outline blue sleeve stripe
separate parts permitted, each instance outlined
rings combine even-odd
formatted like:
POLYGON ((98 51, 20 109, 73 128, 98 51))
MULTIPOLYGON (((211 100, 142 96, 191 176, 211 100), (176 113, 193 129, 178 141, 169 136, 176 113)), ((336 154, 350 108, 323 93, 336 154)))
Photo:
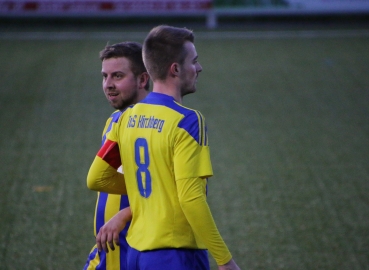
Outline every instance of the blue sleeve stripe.
POLYGON ((197 143, 201 145, 201 139, 200 120, 198 115, 195 111, 191 111, 191 113, 187 113, 178 124, 178 127, 184 129, 197 143))
POLYGON ((199 139, 198 141, 200 145, 207 146, 208 144, 207 129, 203 115, 198 111, 195 111, 199 120, 199 139))
POLYGON ((203 144, 204 146, 208 146, 208 137, 207 128, 204 117, 200 112, 199 114, 201 115, 203 126, 202 125, 203 137, 203 144))
POLYGON ((111 114, 112 122, 117 123, 119 119, 119 118, 122 114, 122 111, 115 111, 112 115, 111 114))
POLYGON ((207 127, 206 125, 204 131, 205 129, 205 140, 204 145, 208 146, 208 138, 207 127))
POLYGON ((95 226, 96 234, 98 233, 100 229, 105 223, 105 211, 108 195, 108 194, 103 192, 99 192, 98 195, 98 202, 96 212, 96 221, 95 226))
POLYGON ((203 137, 203 119, 201 115, 198 111, 195 111, 196 114, 198 118, 198 122, 199 128, 198 127, 199 133, 199 139, 198 143, 201 145, 203 145, 204 140, 203 137))
MULTIPOLYGON (((129 207, 130 204, 129 203, 128 196, 126 195, 121 195, 120 207, 119 209, 121 210, 127 207, 129 207)), ((130 225, 130 222, 128 222, 124 228, 120 233, 121 236, 121 233, 124 237, 125 236, 127 232, 130 225)))
POLYGON ((106 140, 107 133, 111 130, 112 126, 113 123, 117 123, 119 119, 120 115, 121 117, 122 112, 118 110, 119 111, 116 111, 110 116, 111 120, 109 125, 104 135, 103 134, 102 142, 102 146, 106 140))

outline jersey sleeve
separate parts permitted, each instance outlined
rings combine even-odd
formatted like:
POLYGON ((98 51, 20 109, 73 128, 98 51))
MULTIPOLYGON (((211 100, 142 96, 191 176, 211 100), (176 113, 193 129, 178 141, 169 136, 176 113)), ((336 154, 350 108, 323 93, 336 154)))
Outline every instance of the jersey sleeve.
POLYGON ((198 112, 194 111, 185 117, 178 125, 178 130, 174 147, 174 157, 173 155, 175 176, 176 180, 187 178, 199 177, 206 178, 213 175, 212 167, 210 157, 210 151, 208 143, 207 131, 204 117, 198 112))
POLYGON ((178 196, 181 207, 185 216, 196 236, 206 247, 215 259, 218 265, 222 265, 230 261, 232 257, 216 226, 206 199, 206 178, 213 175, 206 125, 205 120, 201 113, 196 111, 192 111, 182 119, 178 125, 178 131, 174 147, 174 167, 178 196))
MULTIPOLYGON (((107 139, 100 149, 91 165, 87 178, 87 184, 88 188, 93 190, 115 194, 127 194, 125 184, 124 175, 116 170, 121 166, 121 162, 118 144, 116 141, 112 141, 109 139, 107 139)), ((107 134, 116 134, 113 130, 107 134)))
POLYGON ((122 111, 116 110, 111 115, 106 121, 103 131, 102 136, 102 143, 104 143, 106 139, 107 134, 112 130, 114 125, 118 122, 120 117, 122 113, 122 111))
POLYGON ((214 258, 218 265, 223 265, 230 261, 232 257, 216 226, 206 199, 206 179, 198 178, 191 178, 189 179, 182 179, 176 182, 177 186, 178 195, 181 207, 189 223, 197 238, 199 238, 205 245, 214 258))
POLYGON ((124 175, 118 172, 116 168, 111 166, 111 165, 100 157, 96 156, 89 170, 87 177, 87 184, 88 188, 92 190, 114 194, 127 194, 125 183, 124 175))

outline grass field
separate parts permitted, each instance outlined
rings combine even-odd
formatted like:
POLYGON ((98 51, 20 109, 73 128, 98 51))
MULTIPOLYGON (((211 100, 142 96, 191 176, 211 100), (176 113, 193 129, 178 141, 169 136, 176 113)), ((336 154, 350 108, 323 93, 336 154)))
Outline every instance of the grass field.
MULTIPOLYGON (((203 71, 199 78, 198 93, 185 98, 185 105, 199 109, 207 119, 215 175, 209 183, 209 202, 219 228, 232 253, 242 269, 331 270, 369 269, 369 56, 369 35, 331 35, 323 33, 302 38, 298 31, 280 37, 239 35, 233 38, 222 38, 225 34, 215 34, 211 37, 197 36, 196 45, 203 71)), ((86 188, 85 179, 90 164, 99 147, 102 128, 112 110, 104 99, 101 89, 100 63, 97 53, 107 44, 132 39, 142 42, 144 34, 114 33, 83 37, 83 31, 74 35, 41 34, 36 38, 28 38, 20 32, 6 36, 4 31, 0 37, 1 80, 0 101, 0 149, 1 153, 0 176, 0 270, 49 269, 81 269, 94 242, 92 221, 96 194, 86 188)), ((216 268, 211 258, 212 270, 216 268)))

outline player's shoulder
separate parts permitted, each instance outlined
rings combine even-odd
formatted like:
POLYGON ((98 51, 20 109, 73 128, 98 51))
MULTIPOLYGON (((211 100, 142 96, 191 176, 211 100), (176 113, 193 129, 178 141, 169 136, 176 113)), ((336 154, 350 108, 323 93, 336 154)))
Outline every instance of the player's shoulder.
POLYGON ((199 111, 185 106, 173 100, 173 102, 166 104, 167 106, 168 107, 176 113, 180 115, 181 121, 182 122, 194 122, 203 121, 204 117, 202 113, 199 111))
POLYGON ((104 130, 104 134, 105 133, 109 132, 114 129, 119 122, 127 108, 122 110, 117 110, 112 113, 107 120, 106 123, 104 130))
POLYGON ((200 111, 187 107, 173 100, 174 101, 165 105, 170 108, 172 113, 169 114, 173 115, 173 119, 177 119, 177 126, 185 130, 189 133, 195 137, 197 137, 193 134, 198 134, 201 130, 205 129, 205 119, 203 115, 200 111))
POLYGON ((173 109, 183 116, 181 122, 194 122, 192 123, 202 122, 204 121, 204 117, 202 113, 200 111, 184 106, 183 105, 176 102, 175 101, 175 106, 174 104, 173 109))
POLYGON ((122 115, 127 111, 131 109, 134 105, 131 105, 127 107, 126 108, 121 110, 117 110, 112 113, 108 119, 108 121, 110 121, 116 123, 117 123, 122 115))
POLYGON ((110 120, 112 122, 117 122, 119 118, 122 114, 122 111, 118 110, 115 111, 109 116, 108 121, 110 120))
POLYGON ((202 116, 201 112, 195 109, 190 108, 178 103, 176 103, 177 105, 177 111, 184 115, 185 117, 189 117, 193 116, 198 115, 202 116))
POLYGON ((199 144, 204 146, 208 145, 207 133, 207 129, 204 117, 200 111, 183 106, 181 104, 177 104, 181 107, 182 107, 181 112, 183 114, 183 118, 181 120, 178 124, 178 127, 184 130, 199 144))

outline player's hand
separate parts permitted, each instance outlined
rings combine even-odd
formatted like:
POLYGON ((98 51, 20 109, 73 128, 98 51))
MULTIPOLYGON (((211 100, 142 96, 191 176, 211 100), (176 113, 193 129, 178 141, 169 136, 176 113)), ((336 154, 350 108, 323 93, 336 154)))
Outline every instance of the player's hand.
POLYGON ((218 270, 240 270, 239 266, 237 265, 233 259, 232 258, 229 262, 223 265, 218 266, 218 270))
POLYGON ((98 250, 100 251, 104 250, 107 254, 109 251, 109 246, 111 250, 115 250, 115 245, 119 246, 119 234, 124 228, 127 222, 131 220, 131 213, 129 207, 120 211, 101 227, 96 237, 96 242, 98 250))

